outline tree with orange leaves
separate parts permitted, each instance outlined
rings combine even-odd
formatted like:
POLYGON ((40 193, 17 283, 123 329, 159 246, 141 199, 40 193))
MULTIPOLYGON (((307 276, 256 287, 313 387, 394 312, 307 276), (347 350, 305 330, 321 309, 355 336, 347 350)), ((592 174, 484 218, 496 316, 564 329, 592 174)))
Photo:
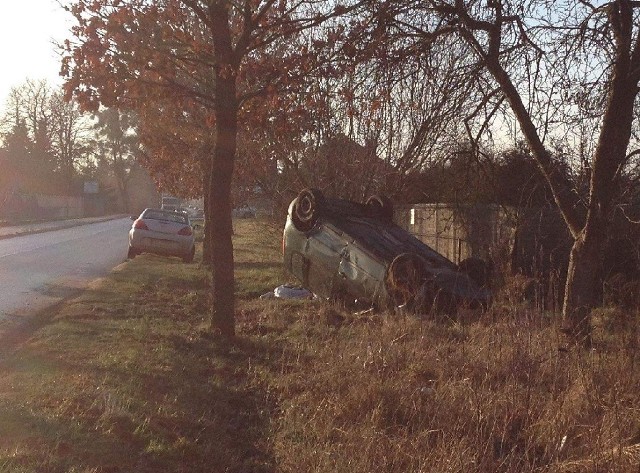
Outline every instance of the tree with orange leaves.
MULTIPOLYGON (((211 325, 213 331, 228 336, 234 335, 234 270, 231 216, 231 188, 238 142, 239 118, 248 103, 297 82, 306 72, 291 66, 314 56, 310 48, 299 48, 293 42, 301 32, 345 12, 346 7, 327 2, 274 0, 244 0, 236 2, 225 0, 166 0, 158 2, 143 0, 79 0, 68 8, 78 21, 73 31, 76 40, 67 43, 63 66, 67 94, 76 98, 87 108, 97 109, 102 106, 126 108, 141 113, 142 123, 151 103, 156 109, 152 115, 159 116, 167 110, 182 111, 186 120, 191 113, 203 121, 202 137, 187 135, 185 142, 207 153, 205 160, 205 194, 208 198, 207 219, 210 223, 213 303, 211 325)), ((170 170, 183 167, 181 157, 164 156, 160 158, 170 170)))

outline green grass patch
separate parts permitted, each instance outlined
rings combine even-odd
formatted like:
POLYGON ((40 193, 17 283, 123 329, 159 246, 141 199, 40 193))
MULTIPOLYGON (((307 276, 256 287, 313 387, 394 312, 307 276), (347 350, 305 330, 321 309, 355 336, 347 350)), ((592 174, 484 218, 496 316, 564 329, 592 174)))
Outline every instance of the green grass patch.
POLYGON ((467 472, 636 471, 640 460, 640 381, 637 314, 620 315, 611 311, 599 315, 595 350, 565 349, 551 320, 520 303, 505 311, 505 302, 497 301, 498 310, 473 320, 424 320, 387 314, 353 313, 320 302, 261 300, 256 297, 287 281, 281 270, 281 230, 250 219, 235 222, 238 339, 224 342, 208 335, 209 277, 199 265, 145 254, 123 265, 81 295, 22 327, 6 330, 0 356, 0 472, 361 472, 467 472))
POLYGON ((281 243, 282 239, 282 229, 264 221, 248 219, 234 221, 234 253, 236 284, 236 294, 242 300, 252 299, 272 290, 287 279, 283 272, 281 243))

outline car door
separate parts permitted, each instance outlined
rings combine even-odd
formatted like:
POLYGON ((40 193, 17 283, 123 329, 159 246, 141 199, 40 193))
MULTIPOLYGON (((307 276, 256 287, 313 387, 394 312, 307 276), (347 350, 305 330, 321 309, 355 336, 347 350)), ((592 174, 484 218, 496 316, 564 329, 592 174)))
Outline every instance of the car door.
POLYGON ((343 248, 338 268, 338 275, 340 287, 345 294, 349 294, 352 298, 371 303, 377 303, 383 282, 385 271, 385 263, 359 246, 357 242, 351 241, 348 245, 343 248))
POLYGON ((343 234, 335 227, 327 222, 319 225, 309 234, 305 245, 304 252, 307 263, 307 282, 306 287, 316 294, 329 299, 335 295, 338 281, 338 271, 340 263, 342 250, 348 245, 343 234))

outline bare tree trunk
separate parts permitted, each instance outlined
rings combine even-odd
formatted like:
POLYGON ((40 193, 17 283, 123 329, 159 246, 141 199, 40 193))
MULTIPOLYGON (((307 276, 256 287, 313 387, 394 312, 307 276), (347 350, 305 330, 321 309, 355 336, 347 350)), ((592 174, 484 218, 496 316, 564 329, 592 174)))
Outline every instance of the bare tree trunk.
POLYGON ((229 23, 229 14, 224 4, 214 4, 209 6, 212 29, 215 33, 214 42, 214 53, 217 59, 215 89, 215 134, 209 186, 209 216, 211 223, 212 295, 211 329, 215 332, 228 337, 235 335, 235 305, 234 262, 232 238, 231 197, 231 187, 237 143, 237 122, 238 108, 235 70, 229 23))
POLYGON ((122 208, 123 212, 128 213, 130 210, 130 206, 129 191, 128 193, 126 178, 122 176, 118 175, 117 178, 117 185, 120 196, 122 203, 122 208))
POLYGON ((563 309, 564 321, 564 331, 580 342, 587 346, 591 346, 591 310, 599 304, 599 293, 598 289, 602 256, 602 250, 606 236, 606 227, 603 221, 599 219, 596 221, 589 221, 585 228, 575 240, 571 250, 565 290, 563 309))
POLYGON ((130 211, 130 201, 128 191, 123 186, 120 190, 121 198, 122 198, 123 212, 125 213, 129 213, 130 211))
POLYGON ((210 193, 211 171, 213 157, 211 151, 210 154, 203 161, 203 189, 204 213, 205 217, 204 222, 203 257, 202 263, 206 266, 212 266, 212 255, 211 257, 212 247, 213 220, 210 217, 210 206, 211 198, 210 193))
POLYGON ((233 336, 235 332, 234 264, 232 238, 232 227, 230 194, 236 146, 237 119, 235 106, 223 99, 220 104, 216 118, 216 142, 213 156, 211 176, 209 187, 209 206, 211 238, 211 255, 213 275, 212 284, 213 303, 211 324, 213 330, 227 336, 233 336))
MULTIPOLYGON (((620 49, 618 53, 616 72, 611 83, 607 107, 604 115, 597 147, 592 165, 588 214, 582 231, 574 235, 574 244, 571 252, 563 310, 566 327, 573 336, 587 345, 591 344, 591 309, 599 304, 599 282, 602 254, 606 241, 610 219, 611 211, 620 193, 620 172, 626 161, 627 148, 630 142, 634 105, 638 90, 636 77, 630 77, 628 59, 626 49, 620 49)), ((637 50, 637 59, 640 60, 640 49, 637 50)))

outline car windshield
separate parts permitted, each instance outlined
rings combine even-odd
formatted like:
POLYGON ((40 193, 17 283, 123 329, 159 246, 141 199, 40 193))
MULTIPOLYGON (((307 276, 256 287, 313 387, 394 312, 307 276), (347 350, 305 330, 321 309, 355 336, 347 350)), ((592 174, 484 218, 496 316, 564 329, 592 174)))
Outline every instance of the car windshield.
POLYGON ((157 210, 146 210, 142 215, 142 219, 151 219, 156 220, 167 221, 184 224, 188 224, 187 217, 183 214, 175 212, 165 212, 157 210))

